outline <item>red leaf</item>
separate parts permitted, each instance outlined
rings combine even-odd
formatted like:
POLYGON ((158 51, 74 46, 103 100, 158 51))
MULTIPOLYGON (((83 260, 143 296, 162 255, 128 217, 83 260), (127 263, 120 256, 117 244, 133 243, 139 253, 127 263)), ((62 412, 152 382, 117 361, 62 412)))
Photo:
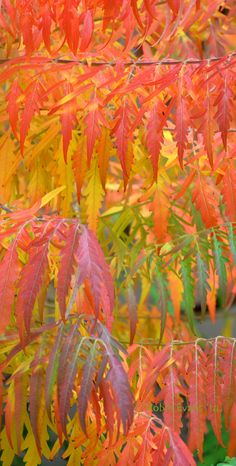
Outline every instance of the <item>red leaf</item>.
POLYGON ((91 397, 90 401, 92 405, 92 409, 96 417, 97 431, 99 437, 101 430, 101 413, 99 401, 98 395, 96 391, 95 390, 94 385, 93 385, 91 393, 91 397))
POLYGON ((106 423, 106 427, 108 431, 109 435, 109 443, 111 444, 112 442, 114 430, 115 421, 113 400, 111 395, 110 386, 109 382, 105 379, 102 379, 99 385, 100 392, 101 396, 103 399, 103 404, 106 420, 105 418, 106 423))
MULTIPOLYGON (((72 137, 72 131, 76 121, 75 110, 75 100, 71 99, 69 103, 68 102, 64 105, 62 107, 62 113, 60 118, 62 127, 63 143, 63 152, 65 163, 67 163, 67 155, 69 143, 72 137)), ((73 93, 73 87, 71 83, 67 82, 65 86, 65 94, 68 95, 72 93, 73 93)))
POLYGON ((148 0, 144 0, 144 4, 147 12, 149 14, 150 18, 157 19, 155 16, 154 5, 153 6, 153 1, 148 0))
POLYGON ((84 226, 80 239, 78 251, 79 276, 75 287, 79 288, 86 278, 90 280, 95 306, 95 311, 97 315, 101 304, 109 322, 112 317, 112 311, 114 304, 114 291, 112 279, 108 266, 104 258, 103 252, 94 233, 86 228, 84 226))
POLYGON ((103 18, 103 33, 111 22, 112 23, 114 17, 119 14, 119 7, 120 7, 119 3, 115 1, 113 2, 112 2, 109 0, 103 0, 103 11, 104 9, 103 18))
POLYGON ((180 0, 167 0, 167 2, 172 11, 174 15, 174 17, 175 19, 177 15, 180 7, 180 0))
POLYGON ((154 223, 153 230, 155 234, 157 241, 160 245, 167 240, 168 232, 168 222, 170 214, 170 193, 168 187, 163 184, 157 183, 157 187, 154 194, 154 198, 150 208, 153 212, 153 219, 154 223))
POLYGON ((165 89, 169 86, 173 84, 179 76, 179 72, 181 71, 182 65, 180 64, 175 66, 174 66, 167 72, 158 79, 152 80, 147 83, 148 85, 152 85, 156 86, 154 91, 149 93, 148 97, 143 98, 143 103, 145 103, 151 100, 158 95, 165 89))
POLYGON ((124 102, 117 111, 115 117, 118 119, 112 131, 115 135, 116 141, 117 150, 123 172, 125 188, 127 183, 129 176, 130 169, 132 164, 133 155, 132 150, 129 145, 129 141, 132 141, 132 136, 129 132, 130 128, 130 111, 129 106, 126 100, 124 102))
POLYGON ((109 161, 110 157, 113 147, 112 148, 112 143, 108 129, 103 127, 102 130, 102 134, 99 142, 98 153, 98 164, 100 177, 103 189, 106 190, 106 181, 108 173, 109 167, 109 161))
POLYGON ((29 256, 28 261, 22 270, 20 279, 18 283, 18 290, 19 288, 15 311, 21 342, 25 345, 25 330, 29 337, 31 319, 34 306, 37 297, 43 284, 43 280, 48 272, 48 249, 49 243, 60 226, 63 222, 63 220, 57 220, 57 218, 55 223, 49 220, 45 225, 43 229, 39 228, 39 232, 40 236, 35 238, 29 245, 27 244, 26 250, 29 251, 29 256))
POLYGON ((91 161, 96 140, 100 135, 101 137, 101 133, 100 120, 105 126, 107 125, 105 120, 101 112, 98 107, 98 103, 95 97, 94 97, 93 101, 88 107, 88 112, 84 120, 85 125, 86 125, 85 129, 85 133, 87 137, 87 151, 88 165, 90 166, 91 161))
MULTIPOLYGON (((182 93, 182 85, 183 84, 179 84, 179 91, 177 99, 176 110, 176 138, 178 150, 178 154, 179 162, 182 169, 183 167, 183 158, 187 143, 187 138, 189 123, 189 118, 186 101, 182 93)), ((181 83, 182 79, 180 77, 180 83, 181 83)))
POLYGON ((144 379, 140 389, 140 400, 142 400, 146 398, 153 387, 157 379, 157 375, 165 368, 169 365, 173 363, 173 360, 170 360, 169 349, 167 346, 157 353, 153 360, 148 360, 149 368, 148 376, 144 379))
POLYGON ((190 427, 189 446, 192 452, 197 449, 199 458, 203 463, 203 448, 204 436, 207 430, 206 423, 206 407, 207 403, 206 396, 206 386, 207 380, 206 367, 207 361, 204 353, 199 345, 195 344, 195 350, 193 356, 193 360, 189 368, 190 379, 189 380, 189 417, 190 427))
POLYGON ((176 369, 172 365, 169 370, 169 374, 165 379, 165 405, 166 409, 164 411, 164 421, 166 425, 179 434, 181 430, 182 426, 182 403, 183 401, 181 397, 181 392, 176 369))
POLYGON ((172 447, 173 451, 173 466, 196 466, 196 464, 190 451, 186 445, 183 441, 178 435, 178 434, 169 430, 170 446, 172 447))
POLYGON ((35 38, 33 32, 34 21, 33 6, 32 4, 28 4, 27 7, 25 3, 21 6, 23 7, 21 13, 21 26, 22 30, 23 42, 25 46, 27 55, 31 55, 33 52, 35 48, 35 38))
POLYGON ((30 208, 24 209, 7 214, 7 216, 9 219, 18 221, 23 222, 30 217, 33 217, 40 208, 41 206, 41 199, 40 199, 36 201, 30 208))
POLYGON ((64 438, 63 437, 63 433, 60 418, 59 408, 58 399, 58 393, 55 393, 54 398, 54 407, 55 421, 58 437, 59 443, 62 448, 62 446, 64 438))
POLYGON ((64 8, 62 13, 61 14, 61 27, 65 34, 67 42, 69 47, 75 56, 77 53, 78 46, 79 40, 79 17, 77 12, 77 8, 73 4, 74 2, 69 1, 67 2, 63 2, 64 4, 64 8))
POLYGON ((129 384, 128 378, 126 373, 119 358, 114 352, 113 348, 114 346, 116 350, 119 349, 124 352, 123 348, 109 333, 107 329, 103 326, 101 326, 100 337, 104 342, 106 347, 106 353, 109 359, 110 369, 106 377, 105 381, 109 381, 116 406, 117 406, 118 422, 118 430, 119 432, 120 418, 122 423, 124 435, 127 435, 129 428, 133 421, 134 412, 133 407, 133 396, 129 384))
POLYGON ((86 424, 85 419, 89 398, 91 394, 93 386, 93 379, 96 372, 96 341, 90 350, 87 360, 83 367, 82 376, 80 384, 80 390, 78 394, 78 410, 80 423, 83 430, 86 435, 86 424))
POLYGON ((184 195, 191 184, 196 174, 196 173, 193 169, 188 176, 184 179, 181 185, 181 187, 179 191, 175 194, 174 199, 177 200, 181 199, 184 195))
POLYGON ((50 54, 50 42, 51 22, 51 15, 50 6, 48 2, 45 2, 42 6, 42 14, 41 12, 42 18, 42 36, 46 47, 50 54))
MULTIPOLYGON (((207 381, 208 385, 207 396, 208 418, 211 421, 212 427, 218 442, 224 447, 224 446, 221 434, 221 422, 222 406, 223 402, 222 393, 221 380, 219 374, 219 367, 218 363, 219 353, 218 341, 217 338, 212 343, 212 347, 210 348, 208 356, 207 369, 207 381)), ((211 343, 208 344, 211 345, 211 343)))
POLYGON ((153 457, 153 464, 155 464, 155 466, 162 466, 164 461, 165 449, 167 432, 166 428, 163 426, 159 436, 158 439, 158 449, 154 452, 153 457))
POLYGON ((165 123, 166 119, 165 112, 166 109, 161 100, 159 100, 154 106, 152 110, 150 111, 147 126, 147 147, 150 154, 152 163, 154 180, 158 179, 157 178, 158 170, 158 164, 161 145, 163 142, 163 127, 165 123))
POLYGON ((17 251, 17 242, 19 238, 19 232, 18 234, 9 247, 0 263, 0 295, 1 309, 0 330, 0 334, 4 333, 8 324, 9 324, 11 312, 14 301, 16 290, 16 283, 18 279, 20 271, 19 262, 17 251))
POLYGON ((121 419, 123 428, 124 435, 127 435, 129 429, 132 423, 133 419, 133 398, 128 381, 127 376, 119 359, 114 356, 109 354, 109 358, 111 367, 106 379, 111 383, 112 390, 117 408, 118 410, 118 414, 121 419))
POLYGON ((41 92, 43 91, 42 87, 39 81, 35 80, 36 81, 29 85, 26 91, 25 104, 22 114, 20 130, 20 140, 21 154, 24 150, 24 145, 25 139, 29 129, 31 121, 34 115, 39 109, 41 92))
POLYGON ((230 421, 230 416, 232 412, 233 405, 235 397, 235 390, 236 386, 235 375, 235 341, 230 341, 227 343, 227 347, 224 351, 224 355, 222 359, 221 369, 223 376, 223 396, 224 404, 223 402, 224 416, 224 420, 227 430, 229 429, 230 421))
POLYGON ((206 227, 209 228, 218 224, 219 218, 219 194, 215 187, 212 183, 210 179, 204 178, 200 173, 198 177, 195 181, 195 186, 193 192, 192 200, 196 207, 201 213, 202 220, 206 227))
POLYGON ((231 81, 229 78, 229 71, 227 68, 224 73, 223 82, 220 83, 220 87, 218 96, 214 104, 217 105, 218 103, 218 110, 215 116, 217 120, 221 134, 225 150, 227 149, 227 137, 228 131, 230 127, 230 123, 232 119, 233 102, 234 94, 230 87, 231 81))
MULTIPOLYGON (((156 446, 156 444, 152 443, 154 437, 156 441, 157 435, 156 431, 154 435, 149 427, 151 425, 149 424, 148 423, 144 432, 142 432, 142 442, 138 449, 137 453, 135 456, 133 463, 139 466, 144 466, 154 464, 152 460, 152 451, 153 451, 152 447, 156 446)), ((136 447, 137 449, 138 445, 138 443, 136 447)))
POLYGON ((63 152, 65 163, 67 163, 67 155, 70 139, 71 141, 72 135, 72 131, 76 121, 73 105, 69 104, 67 106, 66 104, 61 117, 62 132, 63 138, 63 152))
POLYGON ((66 239, 65 245, 61 251, 61 259, 60 268, 58 274, 58 280, 57 293, 58 301, 60 308, 62 318, 64 320, 66 312, 66 299, 68 295, 69 290, 72 276, 76 265, 75 256, 77 250, 79 237, 79 233, 80 223, 74 224, 68 229, 66 239))
MULTIPOLYGON (((58 391, 60 396, 60 394, 65 375, 65 372, 68 365, 68 361, 72 355, 73 351, 72 351, 75 345, 75 341, 77 341, 79 337, 80 339, 80 334, 78 330, 78 325, 76 324, 71 327, 71 328, 68 334, 64 340, 62 348, 60 353, 59 368, 57 376, 58 378, 58 391)), ((60 340, 60 336, 58 333, 58 337, 60 340)))
POLYGON ((47 255, 48 251, 48 243, 41 248, 38 248, 35 253, 35 250, 30 250, 29 259, 22 271, 21 276, 18 287, 19 287, 19 292, 16 304, 16 315, 19 328, 19 332, 21 340, 24 341, 24 326, 27 333, 29 333, 30 329, 30 324, 34 305, 38 294, 42 285, 43 279, 47 271, 48 267, 48 259, 47 255))
POLYGON ((231 415, 229 430, 229 439, 227 452, 230 457, 235 457, 236 453, 236 403, 234 402, 232 410, 231 415))
POLYGON ((202 124, 200 125, 199 132, 201 132, 203 136, 203 140, 204 144, 207 154, 210 166, 213 168, 213 146, 212 148, 213 142, 214 133, 213 118, 213 105, 211 96, 211 92, 209 79, 207 79, 206 82, 200 80, 200 85, 204 90, 204 97, 200 93, 200 98, 202 97, 203 112, 201 118, 202 124))
POLYGON ((17 126, 19 107, 19 103, 17 102, 18 98, 21 94, 21 89, 16 78, 13 83, 7 95, 8 104, 7 109, 9 115, 9 119, 12 129, 13 133, 18 140, 17 130, 17 126))
POLYGON ((81 33, 80 51, 85 51, 88 47, 91 41, 93 33, 93 18, 91 10, 88 10, 84 13, 82 23, 83 21, 83 27, 81 33))
POLYGON ((133 11, 133 13, 137 21, 137 22, 141 29, 143 29, 143 25, 139 14, 139 10, 137 4, 137 0, 131 0, 131 7, 133 11))
POLYGON ((86 176, 87 170, 87 164, 86 149, 85 145, 86 141, 86 138, 80 138, 80 140, 78 144, 78 146, 72 157, 72 163, 75 180, 77 191, 78 202, 80 202, 81 192, 84 180, 86 176))
POLYGON ((85 343, 84 339, 79 335, 76 325, 72 330, 65 341, 65 345, 63 345, 61 352, 61 357, 59 362, 58 377, 59 403, 59 407, 60 419, 63 433, 67 438, 67 432, 66 428, 67 424, 67 416, 70 406, 70 401, 75 378, 78 370, 79 357, 82 350, 82 347, 85 343), (64 348, 66 348, 66 352, 67 358, 63 355, 64 348))

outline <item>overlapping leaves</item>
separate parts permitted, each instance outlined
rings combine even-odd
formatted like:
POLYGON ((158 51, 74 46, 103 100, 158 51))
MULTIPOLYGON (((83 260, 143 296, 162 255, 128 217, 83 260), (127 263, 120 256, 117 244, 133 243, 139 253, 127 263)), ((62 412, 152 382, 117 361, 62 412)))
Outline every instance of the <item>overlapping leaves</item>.
MULTIPOLYGON (((125 187, 132 176, 132 167, 135 162, 136 152, 136 138, 142 131, 141 146, 144 157, 152 166, 153 180, 157 179, 159 167, 163 165, 162 150, 165 143, 164 131, 171 131, 175 140, 180 167, 186 167, 200 156, 199 150, 207 163, 208 169, 217 170, 219 161, 214 154, 215 148, 222 151, 222 158, 226 157, 227 151, 231 146, 234 155, 233 134, 234 129, 235 87, 234 81, 235 67, 235 58, 233 54, 222 58, 184 64, 168 61, 158 67, 155 62, 143 70, 142 63, 135 65, 131 75, 125 60, 118 70, 104 64, 91 67, 85 63, 69 62, 65 64, 51 63, 46 58, 24 59, 24 74, 21 60, 13 59, 9 62, 0 76, 0 80, 8 83, 6 120, 10 123, 13 134, 19 140, 21 151, 26 161, 33 156, 29 151, 30 146, 35 151, 35 137, 39 138, 42 150, 48 145, 55 144, 55 134, 58 138, 57 145, 62 141, 64 161, 68 163, 68 150, 76 145, 76 129, 84 140, 86 151, 74 150, 73 159, 74 176, 79 186, 90 166, 93 156, 98 153, 100 159, 98 163, 101 181, 107 176, 109 165, 102 162, 99 147, 106 133, 106 144, 110 144, 120 163, 125 187), (34 133, 33 140, 31 129, 34 121, 45 122, 45 115, 48 123, 38 135, 34 133), (31 84, 24 88, 25 71, 31 84), (82 166, 83 159, 83 172, 78 171, 78 165, 82 166), (193 151, 193 140, 197 147, 193 151), (37 73, 33 70, 37 63, 37 73), (221 143, 217 133, 221 134, 221 143)), ((197 193, 194 197, 198 205, 202 205, 202 200, 197 193)), ((40 157, 41 151, 37 148, 35 156, 40 157)), ((199 178, 199 186, 204 180, 199 178)), ((229 194, 225 190, 225 199, 229 194)), ((5 96, 5 86, 3 90, 5 96)))
MULTIPOLYGON (((6 251, 0 265, 0 272, 3 278, 1 282, 2 308, 3 315, 2 324, 3 333, 9 325, 12 311, 16 319, 22 344, 26 341, 30 333, 32 315, 35 310, 36 301, 38 309, 38 319, 44 320, 44 305, 50 280, 57 278, 57 298, 61 316, 63 320, 69 315, 77 298, 78 292, 83 284, 85 291, 81 294, 82 304, 84 299, 84 306, 90 309, 90 313, 94 313, 98 317, 102 311, 109 328, 112 322, 112 313, 114 305, 114 291, 112 277, 100 246, 93 232, 76 221, 69 222, 61 218, 39 220, 31 218, 26 222, 20 221, 14 225, 10 222, 5 223, 1 235, 7 240, 3 247, 6 251)), ((78 306, 79 314, 82 310, 78 306)))
POLYGON ((208 21, 213 14, 223 21, 225 16, 217 14, 222 1, 216 0, 209 5, 208 1, 188 0, 177 2, 169 0, 163 3, 156 0, 152 0, 137 2, 137 0, 116 0, 111 4, 105 0, 81 2, 77 0, 51 2, 16 0, 10 2, 3 0, 1 6, 0 22, 1 32, 4 38, 3 43, 7 51, 14 49, 22 41, 25 53, 29 55, 43 49, 53 56, 59 50, 63 50, 65 42, 72 55, 83 53, 89 50, 96 50, 105 46, 111 50, 115 47, 118 51, 117 37, 125 38, 126 43, 125 50, 135 44, 141 44, 150 36, 153 47, 161 41, 171 40, 178 35, 178 28, 184 31, 188 31, 194 40, 196 35, 194 25, 204 25, 206 30, 210 29, 208 21), (114 38, 111 32, 114 28, 114 38), (138 37, 134 39, 134 32, 138 37))
POLYGON ((129 458, 137 465, 145 459, 150 465, 153 460, 159 466, 165 461, 168 466, 172 460, 178 465, 195 465, 191 452, 197 452, 202 460, 204 434, 207 430, 207 419, 211 422, 215 434, 221 442, 221 417, 224 412, 226 426, 233 440, 234 433, 230 428, 235 407, 235 339, 220 337, 210 340, 198 339, 194 342, 167 341, 164 347, 156 351, 135 345, 131 346, 127 353, 102 324, 95 322, 94 318, 81 318, 72 319, 38 333, 36 338, 37 352, 31 342, 27 345, 27 357, 21 358, 21 346, 14 346, 8 358, 2 360, 1 367, 3 374, 8 370, 11 374, 3 390, 3 395, 6 400, 5 415, 6 426, 3 431, 11 450, 17 451, 18 446, 23 445, 23 435, 29 436, 33 445, 35 439, 38 451, 36 455, 46 452, 44 442, 47 425, 58 435, 59 441, 46 454, 48 458, 53 459, 66 438, 81 456, 82 461, 97 461, 100 465, 108 457, 111 465, 116 464, 117 455, 122 465, 129 458), (182 441, 182 424, 185 417, 189 418, 190 426, 188 440, 182 441), (17 437, 15 437, 16 426, 13 422, 12 402, 19 422, 17 426, 17 437), (30 410, 28 415, 26 408, 28 378, 30 382, 29 404, 30 410), (81 450, 81 442, 77 443, 76 438, 82 440, 89 447, 81 450), (134 400, 130 390, 130 385, 135 395, 135 415, 133 415, 134 400), (27 426, 27 434, 23 433, 23 423, 27 426))

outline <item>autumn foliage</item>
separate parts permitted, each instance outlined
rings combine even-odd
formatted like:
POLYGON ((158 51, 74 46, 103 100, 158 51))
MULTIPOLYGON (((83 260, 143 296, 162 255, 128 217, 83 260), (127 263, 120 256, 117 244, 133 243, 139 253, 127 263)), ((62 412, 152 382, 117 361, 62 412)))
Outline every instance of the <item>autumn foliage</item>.
POLYGON ((210 425, 219 445, 225 446, 229 456, 236 456, 236 340, 231 337, 202 338, 196 322, 196 309, 215 322, 218 308, 228 310, 236 297, 236 8, 235 1, 202 0, 1 0, 0 5, 0 214, 0 351, 1 461, 4 466, 12 465, 15 455, 21 455, 26 466, 40 465, 45 457, 56 462, 60 455, 68 465, 194 466, 198 460, 204 462, 204 440, 210 425), (222 430, 228 431, 228 445, 224 444, 222 430))

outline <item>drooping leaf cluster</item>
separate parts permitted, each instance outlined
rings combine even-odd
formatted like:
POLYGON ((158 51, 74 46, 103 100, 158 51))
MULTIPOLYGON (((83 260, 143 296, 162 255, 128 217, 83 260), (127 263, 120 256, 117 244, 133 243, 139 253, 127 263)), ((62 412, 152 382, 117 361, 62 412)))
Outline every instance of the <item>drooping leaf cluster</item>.
POLYGON ((198 339, 192 343, 170 339, 175 335, 169 333, 165 346, 157 351, 135 344, 130 347, 127 353, 100 322, 95 322, 93 318, 73 316, 67 323, 49 323, 39 328, 32 329, 26 345, 27 353, 23 352, 15 334, 10 334, 1 340, 1 350, 2 356, 8 347, 8 356, 1 363, 2 374, 8 374, 2 392, 3 397, 6 392, 5 423, 2 433, 3 455, 9 455, 9 461, 24 448, 29 448, 25 460, 28 465, 34 454, 35 464, 40 464, 41 452, 49 459, 53 460, 65 442, 70 442, 63 454, 73 464, 79 460, 87 464, 93 462, 115 464, 118 456, 121 465, 129 459, 138 466, 142 460, 159 465, 166 464, 195 465, 192 454, 197 451, 201 461, 203 454, 203 442, 209 420, 219 443, 223 444, 221 433, 223 412, 225 426, 230 436, 228 451, 231 456, 235 450, 235 339, 220 337, 210 340, 198 339), (58 439, 52 448, 47 447, 48 429, 57 434, 58 439), (189 434, 183 436, 183 423, 189 420, 189 434), (130 361, 127 374, 120 355, 130 361), (130 385, 135 393, 135 400, 131 396, 130 385), (24 389, 29 385, 29 395, 24 389), (29 401, 29 413, 26 407, 29 401), (27 428, 26 434, 22 426, 27 428))

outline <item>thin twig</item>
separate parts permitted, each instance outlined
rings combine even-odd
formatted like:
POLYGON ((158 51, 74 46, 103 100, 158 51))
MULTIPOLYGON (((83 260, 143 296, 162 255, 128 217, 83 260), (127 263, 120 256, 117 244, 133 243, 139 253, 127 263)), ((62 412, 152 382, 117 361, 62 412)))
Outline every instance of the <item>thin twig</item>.
MULTIPOLYGON (((89 59, 76 59, 50 58, 38 56, 34 56, 32 57, 34 61, 38 59, 45 59, 44 63, 47 64, 51 63, 58 64, 72 64, 77 65, 96 66, 116 66, 120 61, 125 67, 132 66, 140 66, 163 65, 181 65, 179 64, 188 65, 206 63, 210 62, 214 62, 222 60, 236 56, 236 52, 232 52, 224 56, 218 57, 213 57, 200 59, 194 58, 190 58, 183 60, 174 59, 170 59, 166 58, 161 60, 132 60, 126 61, 122 63, 122 60, 118 60, 104 61, 106 60, 98 61, 91 61, 91 63, 89 59)), ((28 57, 22 56, 23 57, 9 58, 0 58, 0 64, 11 62, 15 64, 22 59, 22 61, 28 57)), ((27 60, 30 61, 30 59, 27 60)))
POLYGON ((13 210, 4 205, 0 203, 0 207, 1 209, 7 211, 5 212, 12 213, 13 211, 13 210))
MULTIPOLYGON (((144 346, 150 346, 165 347, 169 345, 170 346, 176 346, 195 345, 196 341, 197 340, 187 341, 171 340, 173 341, 168 341, 164 343, 159 343, 159 341, 144 341, 134 342, 135 345, 144 346)), ((232 337, 218 336, 217 337, 207 338, 195 338, 198 340, 202 340, 202 341, 207 343, 208 342, 214 341, 221 338, 225 340, 229 340, 234 341, 236 342, 236 338, 232 337)), ((130 342, 127 340, 120 340, 120 343, 130 345, 130 342)))

